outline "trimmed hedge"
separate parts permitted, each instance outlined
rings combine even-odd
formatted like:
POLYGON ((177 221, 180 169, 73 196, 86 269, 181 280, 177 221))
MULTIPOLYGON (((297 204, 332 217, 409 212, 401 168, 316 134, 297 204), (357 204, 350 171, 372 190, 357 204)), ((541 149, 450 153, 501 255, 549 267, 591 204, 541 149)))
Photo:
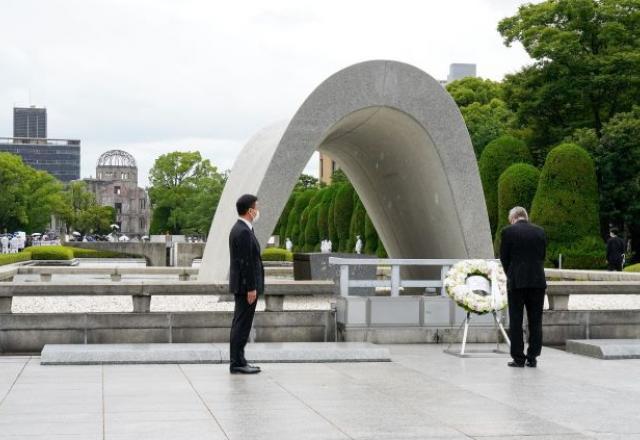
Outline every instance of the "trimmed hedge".
POLYGON ((279 228, 277 232, 280 238, 280 247, 285 248, 286 244, 288 221, 289 223, 289 215, 292 209, 299 194, 294 191, 290 196, 281 214, 279 221, 279 228))
POLYGON ((502 230, 509 225, 508 216, 510 209, 516 206, 522 206, 530 212, 533 199, 537 190, 540 174, 539 170, 532 165, 523 163, 518 163, 512 165, 501 174, 498 183, 498 224, 495 236, 494 247, 496 255, 499 255, 501 236, 502 230))
POLYGON ((68 247, 62 246, 52 245, 50 246, 34 246, 26 248, 27 252, 31 252, 31 260, 70 260, 74 258, 74 254, 72 249, 68 247))
POLYGON ((337 232, 339 243, 339 248, 333 247, 341 252, 351 252, 349 245, 350 225, 354 202, 354 190, 351 184, 344 184, 338 190, 336 196, 334 208, 334 224, 337 232))
POLYGON ((638 263, 625 267, 623 270, 626 272, 640 272, 640 263, 638 263))
POLYGON ((318 227, 318 214, 321 206, 317 204, 310 209, 305 229, 305 242, 304 251, 309 252, 318 251, 320 246, 320 241, 318 227))
POLYGON ((378 245, 376 250, 376 254, 378 258, 388 258, 388 255, 383 243, 382 242, 382 241, 379 237, 378 241, 378 245))
POLYGON ((285 241, 288 236, 293 242, 294 246, 298 245, 297 241, 299 240, 300 230, 300 220, 303 210, 308 206, 309 202, 316 192, 312 189, 307 189, 299 194, 296 198, 293 208, 290 213, 287 223, 286 234, 285 241))
POLYGON ((329 186, 321 190, 322 195, 319 207, 317 225, 318 229, 319 241, 330 239, 330 230, 329 213, 332 200, 335 193, 335 187, 329 186))
MULTIPOLYGON (((350 234, 348 244, 349 252, 355 252, 355 247, 358 234, 365 245, 365 218, 366 212, 363 204, 360 199, 354 191, 354 207, 350 224, 350 234)), ((364 245, 363 247, 363 253, 364 251, 364 245)))
POLYGON ((305 231, 308 219, 308 215, 312 206, 308 205, 302 212, 300 217, 298 229, 299 230, 298 234, 297 239, 294 243, 294 249, 300 252, 304 251, 305 245, 305 231))
POLYGON ((331 198, 328 211, 327 224, 328 228, 329 238, 332 243, 332 250, 337 251, 339 250, 339 240, 337 231, 334 220, 335 214, 335 203, 340 186, 336 185, 334 188, 331 198))
POLYGON ((144 256, 135 254, 124 253, 113 251, 91 249, 89 248, 67 247, 72 250, 74 258, 145 258, 144 256))
POLYGON ((531 215, 531 220, 544 229, 551 249, 558 248, 576 248, 575 244, 588 237, 599 237, 599 197, 594 162, 586 151, 577 145, 573 144, 563 144, 554 148, 548 155, 541 173, 538 187, 532 204, 531 215))
POLYGON ((364 240, 364 253, 367 255, 375 255, 377 251, 379 239, 377 232, 368 214, 365 211, 365 220, 364 225, 365 229, 364 240))
POLYGON ((492 234, 495 233, 498 223, 498 181, 501 174, 511 165, 517 163, 532 163, 533 159, 529 150, 524 142, 514 137, 505 135, 498 138, 488 143, 482 153, 479 162, 479 168, 490 224, 492 234))
POLYGON ((559 254, 562 254, 562 269, 589 269, 593 270, 606 269, 608 265, 606 259, 606 245, 603 240, 596 236, 583 238, 571 246, 558 246, 550 245, 547 253, 547 257, 550 267, 559 267, 559 254))
POLYGON ((0 254, 0 266, 5 265, 11 264, 19 262, 31 260, 31 253, 27 251, 17 253, 13 254, 0 254))
POLYGON ((262 252, 262 261, 293 261, 293 253, 281 248, 275 247, 267 248, 262 252))

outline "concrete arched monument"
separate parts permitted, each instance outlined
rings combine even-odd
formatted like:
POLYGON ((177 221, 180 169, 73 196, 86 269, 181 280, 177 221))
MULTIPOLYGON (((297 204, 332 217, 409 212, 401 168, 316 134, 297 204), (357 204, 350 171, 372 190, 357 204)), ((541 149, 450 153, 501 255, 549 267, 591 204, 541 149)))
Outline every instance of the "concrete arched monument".
POLYGON ((228 277, 228 231, 236 220, 235 201, 243 193, 255 193, 259 199, 261 216, 254 229, 262 247, 266 243, 299 176, 314 152, 319 150, 334 158, 352 182, 381 238, 391 258, 493 258, 490 229, 476 161, 467 129, 455 102, 436 80, 416 67, 393 61, 368 61, 345 68, 328 78, 313 91, 289 122, 277 124, 262 130, 249 141, 237 158, 217 209, 204 253, 199 279, 205 281, 221 281, 228 277))

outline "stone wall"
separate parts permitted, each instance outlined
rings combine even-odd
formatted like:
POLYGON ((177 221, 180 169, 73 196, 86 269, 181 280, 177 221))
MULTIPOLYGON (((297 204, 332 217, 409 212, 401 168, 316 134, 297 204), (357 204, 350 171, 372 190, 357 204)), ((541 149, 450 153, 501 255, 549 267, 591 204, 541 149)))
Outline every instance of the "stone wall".
POLYGON ((175 243, 173 249, 173 254, 172 261, 174 266, 183 267, 191 267, 194 260, 202 257, 204 251, 205 243, 188 243, 175 243))
MULTIPOLYGON (((124 343, 177 343, 182 342, 199 343, 228 342, 233 312, 159 312, 155 313, 71 313, 49 314, 0 314, 0 353, 39 353, 45 344, 124 343)), ((318 342, 335 340, 335 324, 334 315, 329 311, 289 311, 285 312, 257 312, 254 324, 256 335, 256 342, 301 342, 305 341, 318 342)))
POLYGON ((166 247, 165 243, 137 242, 70 242, 65 244, 72 246, 91 249, 120 252, 145 256, 151 266, 167 266, 166 247))

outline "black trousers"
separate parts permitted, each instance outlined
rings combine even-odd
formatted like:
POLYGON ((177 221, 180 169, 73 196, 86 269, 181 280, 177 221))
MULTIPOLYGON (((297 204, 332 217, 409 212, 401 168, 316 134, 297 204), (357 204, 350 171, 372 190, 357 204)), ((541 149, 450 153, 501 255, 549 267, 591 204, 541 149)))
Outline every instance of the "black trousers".
POLYGON ((230 337, 230 366, 233 367, 243 366, 247 364, 244 351, 249 337, 257 303, 257 298, 254 303, 250 305, 247 300, 247 293, 234 295, 235 301, 234 315, 231 328, 230 337))
POLYGON ((509 289, 508 294, 509 318, 511 346, 511 355, 514 361, 520 363, 524 363, 526 359, 534 360, 540 355, 542 346, 542 319, 545 293, 545 289, 533 288, 525 288, 523 289, 509 289), (523 328, 523 310, 526 307, 529 330, 529 337, 527 353, 525 357, 524 351, 523 328))
POLYGON ((622 265, 623 261, 621 260, 611 260, 613 261, 608 261, 608 270, 611 271, 622 271, 622 265))

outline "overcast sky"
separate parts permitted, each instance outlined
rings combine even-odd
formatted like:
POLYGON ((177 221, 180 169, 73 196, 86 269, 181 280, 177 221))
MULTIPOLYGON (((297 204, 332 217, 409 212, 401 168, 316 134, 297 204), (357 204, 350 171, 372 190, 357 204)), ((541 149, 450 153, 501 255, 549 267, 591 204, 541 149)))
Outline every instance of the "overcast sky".
MULTIPOLYGON (((477 63, 479 76, 498 80, 531 61, 519 45, 506 49, 495 27, 500 19, 515 13, 522 0, 446 0, 340 1, 270 0, 241 2, 202 0, 0 0, 0 136, 12 136, 12 106, 34 105, 48 107, 48 137, 80 139, 82 143, 82 178, 95 174, 95 163, 101 152, 118 147, 134 154, 140 169, 140 185, 148 186, 147 173, 157 155, 174 150, 198 150, 222 170, 231 168, 240 149, 253 133, 271 123, 290 118, 309 93, 330 74, 354 63, 371 59, 393 59, 413 64, 439 79, 447 77, 450 62, 477 63)), ((317 176, 317 157, 308 164, 306 171, 317 176)))

